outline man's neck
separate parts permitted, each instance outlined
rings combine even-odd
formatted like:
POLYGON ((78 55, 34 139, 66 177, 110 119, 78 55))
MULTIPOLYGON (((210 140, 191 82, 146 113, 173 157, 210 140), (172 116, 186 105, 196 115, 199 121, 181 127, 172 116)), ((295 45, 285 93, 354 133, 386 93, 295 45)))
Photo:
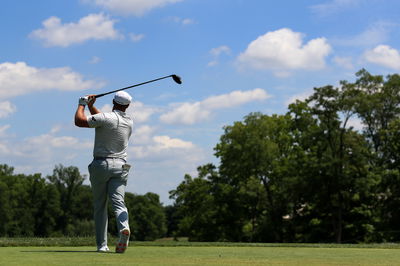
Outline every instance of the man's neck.
POLYGON ((112 110, 113 111, 117 111, 125 113, 126 109, 122 109, 115 106, 114 106, 112 110))

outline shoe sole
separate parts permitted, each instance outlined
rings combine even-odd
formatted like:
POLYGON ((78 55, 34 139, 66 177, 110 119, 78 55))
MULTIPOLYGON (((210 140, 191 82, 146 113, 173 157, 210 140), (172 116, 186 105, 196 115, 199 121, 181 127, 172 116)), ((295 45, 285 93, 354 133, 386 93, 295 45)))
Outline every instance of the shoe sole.
POLYGON ((126 229, 121 232, 121 235, 116 247, 116 253, 124 253, 126 250, 128 246, 128 243, 130 234, 129 230, 126 229))

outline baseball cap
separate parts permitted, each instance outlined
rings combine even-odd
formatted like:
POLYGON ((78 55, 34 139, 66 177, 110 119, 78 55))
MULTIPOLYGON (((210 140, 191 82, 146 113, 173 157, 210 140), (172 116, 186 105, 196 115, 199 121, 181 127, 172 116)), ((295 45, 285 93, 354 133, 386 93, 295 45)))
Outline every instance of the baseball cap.
POLYGON ((131 102, 132 98, 127 92, 123 91, 117 91, 114 97, 114 101, 118 104, 123 105, 129 105, 131 102))

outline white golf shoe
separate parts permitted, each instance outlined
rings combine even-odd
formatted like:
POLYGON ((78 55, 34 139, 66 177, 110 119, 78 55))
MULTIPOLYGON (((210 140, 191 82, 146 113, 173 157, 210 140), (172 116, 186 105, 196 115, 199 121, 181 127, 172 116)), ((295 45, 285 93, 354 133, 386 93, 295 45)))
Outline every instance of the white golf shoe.
POLYGON ((116 253, 124 253, 128 246, 129 241, 130 233, 129 229, 123 229, 120 233, 120 237, 118 243, 117 241, 116 249, 116 253))
POLYGON ((103 252, 109 252, 109 250, 108 246, 103 246, 99 248, 98 247, 97 252, 105 253, 103 252))

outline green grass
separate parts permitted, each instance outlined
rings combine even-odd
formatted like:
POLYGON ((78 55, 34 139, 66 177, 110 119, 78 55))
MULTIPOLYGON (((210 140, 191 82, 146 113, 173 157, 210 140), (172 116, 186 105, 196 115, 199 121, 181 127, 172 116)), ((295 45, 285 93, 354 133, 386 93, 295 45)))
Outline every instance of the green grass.
POLYGON ((400 250, 396 249, 374 248, 356 248, 350 247, 346 248, 302 247, 267 247, 257 246, 249 247, 243 246, 239 247, 235 246, 138 246, 134 245, 129 247, 125 254, 106 253, 106 254, 94 252, 94 248, 85 246, 77 247, 0 247, 0 265, 204 265, 328 265, 399 265, 400 259, 400 250))
MULTIPOLYGON (((90 237, 86 238, 66 237, 62 238, 0 238, 0 265, 203 265, 332 265, 400 265, 400 244, 345 244, 341 245, 331 244, 282 244, 260 243, 235 243, 221 242, 215 243, 162 240, 151 242, 131 242, 126 254, 109 253, 105 254, 95 252, 94 239, 90 237)), ((114 243, 115 239, 111 239, 109 243, 114 243)))

